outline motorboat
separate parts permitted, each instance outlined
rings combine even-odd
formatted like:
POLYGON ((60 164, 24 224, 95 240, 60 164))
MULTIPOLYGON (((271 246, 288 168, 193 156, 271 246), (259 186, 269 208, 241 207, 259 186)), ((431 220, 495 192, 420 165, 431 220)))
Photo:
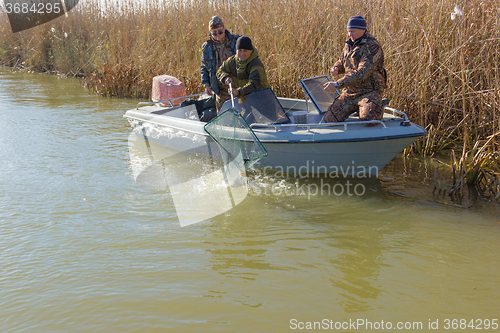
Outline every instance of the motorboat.
MULTIPOLYGON (((345 122, 325 123, 322 118, 328 107, 338 95, 323 90, 323 84, 331 79, 326 75, 300 80, 305 93, 305 99, 276 97, 272 89, 268 88, 251 93, 244 98, 236 98, 226 102, 217 117, 207 123, 200 121, 199 114, 194 104, 174 106, 173 100, 139 103, 136 108, 126 111, 124 117, 129 121, 134 132, 149 141, 185 152, 210 156, 220 160, 220 152, 228 151, 224 147, 215 153, 221 138, 237 143, 242 152, 244 162, 253 159, 253 168, 303 176, 329 175, 331 177, 355 176, 362 177, 375 175, 399 153, 421 136, 426 135, 426 129, 410 121, 405 113, 385 105, 382 120, 360 121, 358 114, 353 114, 345 122), (215 126, 217 119, 228 112, 232 112, 242 118, 247 127, 232 126, 230 121, 225 127, 215 126), (250 151, 255 151, 256 147, 261 151, 260 159, 247 156, 250 151), (159 102, 165 102, 169 105, 164 106, 159 102)), ((198 96, 190 95, 182 98, 198 96)))

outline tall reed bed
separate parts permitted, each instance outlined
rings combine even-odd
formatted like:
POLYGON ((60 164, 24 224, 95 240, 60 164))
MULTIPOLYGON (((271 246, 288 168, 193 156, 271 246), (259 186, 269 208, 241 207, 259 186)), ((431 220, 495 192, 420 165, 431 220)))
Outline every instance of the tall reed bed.
MULTIPOLYGON (((209 19, 216 14, 223 19, 228 30, 251 37, 263 60, 272 86, 277 95, 289 97, 304 97, 298 83, 300 78, 328 73, 331 65, 336 61, 346 39, 346 23, 350 16, 360 14, 367 19, 370 33, 376 36, 384 48, 389 81, 386 94, 391 100, 391 105, 407 112, 411 120, 427 128, 430 134, 411 149, 426 155, 470 141, 484 140, 500 130, 500 9, 497 0, 464 0, 459 2, 459 10, 455 10, 456 2, 449 0, 411 0, 407 1, 375 0, 354 1, 320 0, 299 1, 291 0, 206 1, 202 0, 140 3, 132 0, 119 1, 115 4, 90 0, 81 3, 65 18, 13 35, 4 18, 0 22, 0 61, 5 65, 82 77, 86 86, 103 95, 149 98, 152 77, 161 74, 175 75, 186 84, 189 94, 202 91, 199 68, 202 43, 207 39, 209 19), (455 20, 450 18, 455 11, 455 20)), ((493 150, 498 151, 498 140, 489 141, 493 150)))

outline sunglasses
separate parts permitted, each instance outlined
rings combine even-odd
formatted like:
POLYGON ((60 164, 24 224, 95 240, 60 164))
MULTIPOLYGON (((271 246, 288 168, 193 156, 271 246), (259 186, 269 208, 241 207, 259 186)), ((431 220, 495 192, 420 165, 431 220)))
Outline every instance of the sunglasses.
POLYGON ((224 34, 224 30, 219 30, 217 31, 213 31, 211 32, 212 36, 216 36, 224 34))

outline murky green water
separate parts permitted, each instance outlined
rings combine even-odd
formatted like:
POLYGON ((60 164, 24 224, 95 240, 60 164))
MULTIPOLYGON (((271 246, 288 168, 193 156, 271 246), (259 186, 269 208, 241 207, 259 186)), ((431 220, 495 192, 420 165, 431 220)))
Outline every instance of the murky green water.
MULTIPOLYGON (((287 332, 317 321, 316 330, 360 332, 381 330, 382 322, 418 330, 412 323, 422 323, 422 331, 428 331, 429 321, 437 324, 440 332, 446 331, 447 319, 466 319, 467 325, 459 332, 495 331, 493 321, 486 331, 486 319, 500 321, 500 264, 499 247, 500 229, 499 206, 467 196, 460 202, 453 202, 444 194, 433 192, 434 167, 431 161, 397 159, 384 169, 378 180, 363 180, 366 192, 361 196, 328 194, 308 196, 272 191, 258 193, 251 191, 246 199, 232 210, 201 223, 181 229, 171 197, 164 192, 136 186, 130 166, 128 148, 129 125, 122 117, 124 111, 135 106, 137 101, 99 98, 87 92, 77 81, 36 74, 18 73, 2 70, 0 74, 0 332, 287 332), (475 328, 467 327, 473 318, 475 328)), ((295 184, 297 180, 270 178, 261 180, 261 185, 271 188, 295 184)), ((318 180, 298 180, 312 183, 318 180)))

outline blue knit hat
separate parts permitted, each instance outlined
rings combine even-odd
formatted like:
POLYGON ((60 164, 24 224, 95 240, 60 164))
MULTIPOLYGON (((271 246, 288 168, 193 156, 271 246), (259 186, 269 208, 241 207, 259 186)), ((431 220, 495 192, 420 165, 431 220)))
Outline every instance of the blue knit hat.
POLYGON ((362 17, 358 15, 357 15, 350 18, 347 24, 347 29, 360 29, 367 30, 367 27, 366 20, 362 17))

